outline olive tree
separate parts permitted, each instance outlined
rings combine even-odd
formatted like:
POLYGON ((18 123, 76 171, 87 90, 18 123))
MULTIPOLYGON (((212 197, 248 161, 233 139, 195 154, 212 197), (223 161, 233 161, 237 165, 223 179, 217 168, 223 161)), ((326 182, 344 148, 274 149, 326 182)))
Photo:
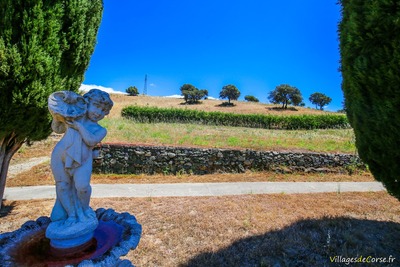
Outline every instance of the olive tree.
POLYGON ((130 96, 135 96, 139 95, 139 92, 137 87, 135 86, 131 86, 126 89, 126 93, 130 96))
POLYGON ((295 87, 291 86, 287 84, 282 84, 278 86, 275 89, 269 93, 268 98, 271 103, 277 104, 282 103, 282 109, 287 109, 287 105, 290 104, 296 105, 296 106, 301 104, 303 99, 302 95, 299 89, 295 87))
POLYGON ((240 94, 240 92, 236 86, 229 84, 231 85, 227 85, 223 86, 223 87, 220 93, 219 97, 223 99, 227 98, 228 100, 229 105, 231 100, 236 100, 239 98, 240 94))
POLYGON ((317 109, 319 107, 320 110, 323 110, 324 106, 328 105, 332 100, 331 98, 322 93, 317 92, 310 95, 309 100, 312 104, 316 105, 317 109))
POLYGON ((68 1, 56 0, 52 1, 34 0, 1 0, 0 5, 0 145, 0 203, 3 196, 10 160, 20 147, 25 143, 45 139, 51 132, 51 117, 47 109, 47 99, 52 92, 62 90, 78 91, 91 56, 94 50, 98 30, 102 16, 103 6, 102 0, 72 0, 68 1))
POLYGON ((204 89, 201 90, 190 84, 185 84, 181 86, 180 91, 181 89, 181 94, 184 98, 185 102, 188 104, 197 104, 203 98, 208 96, 208 91, 204 89))

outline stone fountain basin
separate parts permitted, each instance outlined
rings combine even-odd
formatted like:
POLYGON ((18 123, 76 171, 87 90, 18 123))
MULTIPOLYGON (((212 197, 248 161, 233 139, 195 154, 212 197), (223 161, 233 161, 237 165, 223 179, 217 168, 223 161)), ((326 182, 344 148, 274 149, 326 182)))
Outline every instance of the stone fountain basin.
POLYGON ((80 267, 87 266, 103 267, 114 266, 134 266, 127 260, 121 260, 120 258, 137 247, 141 236, 142 228, 134 216, 128 213, 118 213, 111 209, 106 209, 101 208, 96 211, 96 216, 99 221, 99 225, 95 231, 93 242, 89 244, 77 253, 55 253, 50 246, 50 241, 45 236, 45 230, 51 221, 49 217, 41 217, 34 221, 29 221, 22 225, 21 228, 13 232, 5 233, 0 235, 0 261, 3 267, 24 265, 33 266, 61 266, 72 265, 80 267))

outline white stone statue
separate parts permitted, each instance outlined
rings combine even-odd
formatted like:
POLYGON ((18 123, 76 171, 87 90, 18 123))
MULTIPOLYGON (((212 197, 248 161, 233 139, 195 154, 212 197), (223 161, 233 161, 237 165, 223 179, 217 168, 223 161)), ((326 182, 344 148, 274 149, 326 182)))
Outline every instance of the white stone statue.
POLYGON ((52 128, 56 133, 65 133, 61 140, 56 144, 51 156, 51 167, 56 184, 56 201, 51 214, 52 221, 45 234, 51 241, 51 246, 62 249, 79 246, 91 239, 98 224, 95 212, 89 206, 91 191, 90 180, 92 171, 93 149, 106 135, 107 131, 97 123, 108 114, 114 104, 107 93, 97 89, 93 89, 82 96, 70 91, 56 92, 49 96, 48 107, 53 117, 52 128))

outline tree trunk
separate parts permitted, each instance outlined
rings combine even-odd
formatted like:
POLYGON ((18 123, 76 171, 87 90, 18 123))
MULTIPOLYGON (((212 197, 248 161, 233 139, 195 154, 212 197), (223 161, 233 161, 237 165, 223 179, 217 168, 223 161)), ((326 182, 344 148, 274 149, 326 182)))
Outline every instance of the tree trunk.
POLYGON ((3 199, 6 182, 7 175, 9 167, 10 162, 12 157, 18 150, 22 145, 24 142, 23 140, 19 140, 15 134, 13 133, 12 133, 0 140, 0 210, 2 206, 2 201, 3 199))

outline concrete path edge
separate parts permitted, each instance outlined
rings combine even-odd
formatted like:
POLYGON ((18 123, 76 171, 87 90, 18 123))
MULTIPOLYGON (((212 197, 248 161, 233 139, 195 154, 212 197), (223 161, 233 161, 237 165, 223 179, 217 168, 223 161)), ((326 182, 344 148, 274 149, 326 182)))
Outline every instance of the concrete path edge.
MULTIPOLYGON (((185 183, 163 184, 92 184, 92 198, 132 197, 168 197, 213 196, 241 195, 250 194, 293 194, 312 193, 335 192, 339 193, 344 192, 370 192, 385 191, 384 186, 378 182, 240 182, 238 183, 185 183)), ((11 200, 52 199, 56 198, 55 186, 32 186, 28 187, 6 187, 5 192, 4 199, 11 200)))

